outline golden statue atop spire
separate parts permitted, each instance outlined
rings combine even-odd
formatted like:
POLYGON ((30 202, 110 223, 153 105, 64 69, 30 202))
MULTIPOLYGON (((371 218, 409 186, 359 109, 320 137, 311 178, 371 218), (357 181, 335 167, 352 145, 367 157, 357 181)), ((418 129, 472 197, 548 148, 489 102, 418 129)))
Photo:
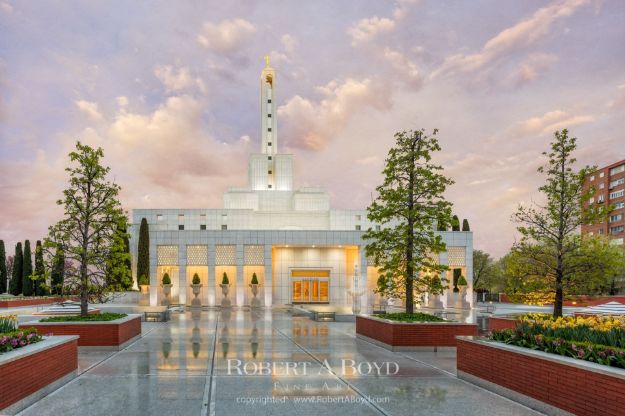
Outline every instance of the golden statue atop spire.
POLYGON ((269 68, 270 66, 270 56, 265 54, 264 59, 266 63, 266 67, 269 68))

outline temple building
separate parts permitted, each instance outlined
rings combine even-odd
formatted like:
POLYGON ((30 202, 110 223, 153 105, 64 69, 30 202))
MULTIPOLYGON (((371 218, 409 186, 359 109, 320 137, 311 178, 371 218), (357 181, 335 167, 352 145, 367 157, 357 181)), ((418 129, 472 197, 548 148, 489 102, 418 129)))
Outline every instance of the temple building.
MULTIPOLYGON (((365 243, 361 236, 370 227, 380 227, 368 221, 365 210, 331 210, 329 194, 322 188, 295 188, 293 173, 294 155, 280 153, 277 126, 276 73, 268 61, 260 76, 261 151, 249 157, 248 186, 228 189, 223 198, 223 209, 133 209, 131 246, 133 262, 133 273, 136 281, 136 259, 140 222, 145 217, 149 225, 150 253, 150 305, 158 305, 162 296, 160 285, 163 274, 168 273, 172 282, 172 304, 190 304, 194 297, 190 285, 195 273, 201 278, 202 288, 199 298, 203 305, 218 306, 222 297, 220 286, 224 272, 229 277, 231 302, 237 306, 249 305, 253 296, 249 285, 255 273, 261 286, 260 299, 263 306, 297 304, 326 304, 349 307, 353 301, 352 295, 357 294, 363 311, 370 310, 379 300, 373 292, 378 278, 376 268, 370 265, 364 251, 365 243)), ((439 261, 453 269, 461 269, 468 282, 467 290, 463 293, 467 303, 472 303, 472 232, 441 232, 447 245, 447 252, 439 254, 439 261)), ((451 306, 452 290, 442 297, 443 304, 451 306)), ((452 269, 446 279, 452 281, 452 269)))

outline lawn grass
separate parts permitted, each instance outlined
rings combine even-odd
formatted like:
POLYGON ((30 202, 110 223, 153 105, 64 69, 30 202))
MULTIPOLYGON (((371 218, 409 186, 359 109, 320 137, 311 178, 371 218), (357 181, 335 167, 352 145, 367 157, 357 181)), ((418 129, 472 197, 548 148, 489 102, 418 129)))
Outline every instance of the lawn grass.
POLYGON ((123 318, 129 315, 120 313, 114 313, 106 312, 104 313, 96 314, 92 314, 85 316, 54 316, 41 319, 40 322, 69 322, 92 321, 110 321, 123 318))
POLYGON ((375 314, 374 316, 379 318, 402 322, 446 322, 446 320, 442 318, 429 314, 417 312, 418 313, 407 314, 409 313, 397 313, 375 314))

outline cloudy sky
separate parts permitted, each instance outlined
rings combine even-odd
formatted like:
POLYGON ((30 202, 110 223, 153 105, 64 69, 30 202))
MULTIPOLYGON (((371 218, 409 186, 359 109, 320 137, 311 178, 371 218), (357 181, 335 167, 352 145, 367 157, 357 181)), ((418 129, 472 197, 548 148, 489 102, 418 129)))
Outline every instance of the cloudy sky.
POLYGON ((77 140, 102 147, 115 180, 122 186, 125 208, 176 207, 220 207, 225 188, 246 185, 247 155, 260 149, 258 80, 267 52, 277 73, 279 151, 296 154, 297 185, 326 185, 336 208, 363 208, 369 203, 395 130, 437 127, 443 151, 437 158, 457 183, 447 192, 459 216, 468 218, 475 232, 475 246, 499 256, 508 249, 516 237, 509 217, 518 204, 540 198, 536 191, 541 179, 536 172, 554 130, 566 127, 579 139, 579 163, 603 165, 625 158, 625 2, 618 0, 430 1, 337 0, 295 1, 35 1, 0 0, 0 235, 11 253, 16 240, 43 238, 48 225, 58 219, 60 212, 55 205, 65 181, 66 155, 77 140))

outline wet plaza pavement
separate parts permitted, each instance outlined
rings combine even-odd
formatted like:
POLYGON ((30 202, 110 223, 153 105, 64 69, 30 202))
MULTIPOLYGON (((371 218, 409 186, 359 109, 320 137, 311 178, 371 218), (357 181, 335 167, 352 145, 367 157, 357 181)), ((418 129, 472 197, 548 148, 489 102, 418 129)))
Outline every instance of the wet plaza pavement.
POLYGON ((119 352, 80 349, 79 355, 79 376, 19 414, 26 415, 327 415, 538 415, 534 411, 456 378, 455 373, 455 352, 392 352, 356 338, 354 322, 315 322, 305 317, 294 317, 283 310, 256 311, 198 311, 172 314, 172 321, 165 323, 143 323, 143 337, 119 352))

